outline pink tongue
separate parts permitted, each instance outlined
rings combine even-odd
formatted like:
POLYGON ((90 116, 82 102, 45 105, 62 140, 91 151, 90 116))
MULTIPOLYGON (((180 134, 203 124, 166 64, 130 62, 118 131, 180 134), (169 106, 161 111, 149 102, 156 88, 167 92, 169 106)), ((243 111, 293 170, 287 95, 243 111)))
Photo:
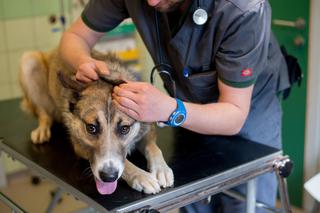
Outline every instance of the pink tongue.
POLYGON ((99 193, 103 195, 108 194, 112 194, 116 189, 117 185, 117 181, 111 182, 103 182, 99 180, 96 179, 96 186, 99 193))

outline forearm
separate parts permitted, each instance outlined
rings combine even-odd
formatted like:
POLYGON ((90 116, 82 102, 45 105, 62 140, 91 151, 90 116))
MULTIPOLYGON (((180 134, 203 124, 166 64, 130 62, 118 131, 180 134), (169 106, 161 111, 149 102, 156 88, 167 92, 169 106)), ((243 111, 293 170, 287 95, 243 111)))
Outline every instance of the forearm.
POLYGON ((83 39, 74 33, 72 32, 68 32, 68 31, 64 33, 60 43, 59 52, 64 61, 68 65, 74 70, 77 70, 78 66, 87 58, 90 58, 90 54, 91 48, 83 39))
POLYGON ((202 105, 199 104, 185 103, 187 112, 187 120, 182 126, 193 131, 204 134, 215 135, 235 135, 240 131, 244 124, 248 115, 250 108, 251 102, 251 98, 254 85, 244 88, 234 88, 229 86, 218 80, 218 85, 220 93, 219 98, 217 103, 206 104, 202 105))
POLYGON ((61 56, 66 63, 66 64, 71 66, 76 71, 81 63, 86 63, 91 60, 90 54, 91 50, 95 44, 98 40, 104 33, 98 32, 92 30, 85 25, 81 18, 79 18, 63 35, 60 42, 59 52, 61 56))
MULTIPOLYGON (((218 81, 220 95, 217 103, 203 104, 197 104, 185 102, 184 103, 186 110, 186 120, 181 126, 199 133, 211 135, 233 135, 239 132, 243 125, 249 112, 253 85, 246 88, 232 88, 218 81)), ((130 83, 122 84, 114 88, 114 95, 113 93, 114 102, 120 110, 137 120, 145 122, 166 121, 168 120, 172 112, 176 109, 177 105, 175 99, 161 92, 150 84, 142 82, 128 82, 130 83)))
POLYGON ((248 113, 235 105, 229 103, 221 102, 216 103, 208 104, 203 105, 190 103, 185 103, 187 114, 187 118, 182 126, 187 129, 203 134, 214 135, 234 135, 238 133, 241 129, 244 123, 248 113))

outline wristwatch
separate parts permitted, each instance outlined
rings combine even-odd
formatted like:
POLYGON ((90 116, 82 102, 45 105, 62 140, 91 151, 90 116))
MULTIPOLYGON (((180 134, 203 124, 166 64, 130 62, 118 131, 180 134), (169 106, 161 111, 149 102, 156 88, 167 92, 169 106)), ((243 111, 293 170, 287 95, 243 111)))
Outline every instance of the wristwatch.
POLYGON ((169 117, 168 121, 167 121, 163 123, 169 126, 174 127, 175 127, 179 126, 184 123, 184 122, 186 119, 186 110, 184 105, 182 101, 181 100, 176 98, 177 108, 173 111, 169 117))

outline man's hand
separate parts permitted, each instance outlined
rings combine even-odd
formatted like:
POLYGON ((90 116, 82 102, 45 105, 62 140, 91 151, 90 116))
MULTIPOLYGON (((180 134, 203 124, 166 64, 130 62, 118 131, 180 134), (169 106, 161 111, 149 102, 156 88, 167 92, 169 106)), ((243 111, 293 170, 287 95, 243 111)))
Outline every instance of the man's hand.
POLYGON ((115 87, 113 94, 113 101, 120 110, 135 119, 139 121, 146 122, 167 121, 171 113, 175 110, 176 106, 176 101, 171 97, 163 93, 149 83, 141 82, 129 82, 115 87))
POLYGON ((92 82, 90 81, 98 80, 99 77, 98 74, 104 75, 108 75, 109 73, 109 71, 105 62, 93 59, 88 57, 82 60, 81 61, 77 69, 76 75, 76 79, 82 82, 87 83, 92 82))

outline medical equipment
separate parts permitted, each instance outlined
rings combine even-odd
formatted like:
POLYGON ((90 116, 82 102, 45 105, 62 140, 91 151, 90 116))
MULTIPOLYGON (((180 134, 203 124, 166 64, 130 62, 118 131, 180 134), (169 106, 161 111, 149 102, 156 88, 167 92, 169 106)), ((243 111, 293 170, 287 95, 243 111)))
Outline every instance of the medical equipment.
POLYGON ((197 0, 197 9, 194 11, 193 16, 193 22, 198 25, 202 25, 206 23, 208 19, 208 15, 206 11, 207 10, 202 9, 201 7, 200 0, 197 0))
MULTIPOLYGON (((171 90, 173 94, 171 95, 174 97, 176 97, 176 84, 174 79, 171 74, 172 70, 173 69, 171 65, 163 62, 162 53, 162 49, 160 37, 159 26, 158 13, 155 9, 154 12, 156 28, 156 32, 157 40, 156 48, 158 51, 158 57, 159 63, 154 66, 151 71, 150 78, 151 85, 152 84, 154 84, 154 72, 157 71, 158 71, 159 75, 165 80, 165 78, 169 78, 168 79, 171 83, 172 90, 171 90)), ((166 89, 171 89, 169 88, 168 88, 166 89)))
MULTIPOLYGON (((170 91, 172 91, 172 96, 176 98, 176 84, 174 79, 172 75, 171 74, 173 69, 171 65, 163 62, 162 48, 160 34, 159 30, 160 30, 158 13, 155 9, 154 11, 154 15, 155 19, 157 41, 156 48, 158 51, 158 59, 159 63, 154 66, 151 71, 150 78, 151 85, 152 84, 154 84, 154 72, 157 70, 159 74, 165 82, 171 82, 171 85, 165 85, 171 87, 171 88, 166 88, 170 91), (166 79, 170 81, 165 81, 166 79)), ((200 0, 197 0, 197 9, 194 11, 193 16, 193 22, 198 25, 202 25, 206 23, 208 18, 208 14, 205 10, 201 8, 201 5, 200 0)), ((183 74, 186 78, 187 77, 189 76, 189 72, 188 68, 185 67, 183 70, 183 74)), ((185 62, 188 62, 188 58, 187 61, 185 62)))

